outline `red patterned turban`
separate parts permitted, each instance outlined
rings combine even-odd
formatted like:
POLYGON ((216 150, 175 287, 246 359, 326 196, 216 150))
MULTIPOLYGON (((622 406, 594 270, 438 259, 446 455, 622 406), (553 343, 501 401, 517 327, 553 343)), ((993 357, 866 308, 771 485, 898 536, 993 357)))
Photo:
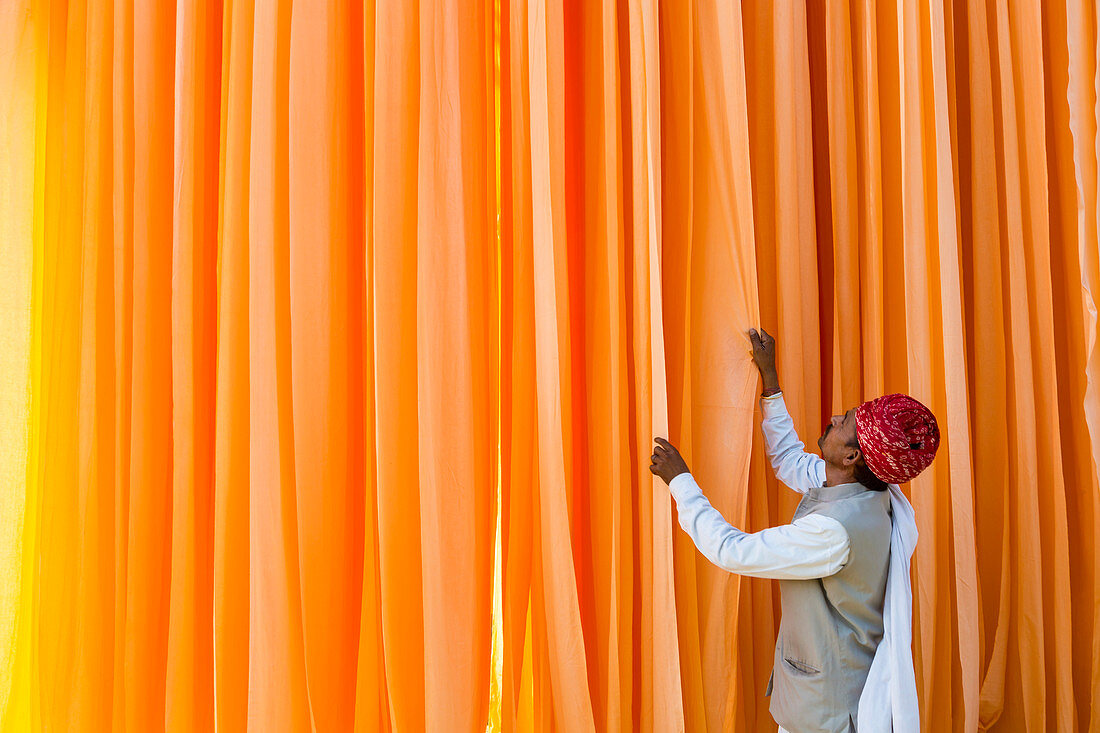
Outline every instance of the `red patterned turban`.
POLYGON ((903 394, 890 394, 865 402, 855 409, 857 439, 867 467, 877 477, 887 483, 899 484, 909 481, 923 471, 931 462, 939 446, 940 436, 936 418, 927 407, 915 399, 903 394))

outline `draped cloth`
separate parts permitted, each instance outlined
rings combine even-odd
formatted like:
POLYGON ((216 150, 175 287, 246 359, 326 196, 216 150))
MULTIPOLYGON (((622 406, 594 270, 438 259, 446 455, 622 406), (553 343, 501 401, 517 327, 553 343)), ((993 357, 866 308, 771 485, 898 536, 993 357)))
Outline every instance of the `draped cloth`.
POLYGON ((917 543, 918 535, 913 507, 897 485, 889 485, 892 524, 890 542, 890 560, 883 607, 883 637, 872 660, 858 707, 858 725, 863 730, 891 730, 897 733, 920 730, 915 676, 911 650, 912 628, 912 590, 909 580, 911 559, 917 543))
POLYGON ((762 326, 778 337, 780 379, 799 434, 813 438, 829 417, 884 393, 909 393, 939 417, 943 443, 933 466, 901 489, 915 508, 920 541, 912 557, 913 651, 921 721, 929 730, 1100 730, 1100 476, 1100 415, 1097 5, 1091 0, 928 3, 657 0, 263 0, 10 0, 0 10, 0 477, 0 727, 6 730, 633 730, 772 730, 763 696, 778 617, 773 587, 709 567, 675 525, 667 489, 645 470, 653 435, 670 438, 728 521, 751 532, 787 521, 795 500, 771 478, 753 428, 758 383, 745 330, 762 326))

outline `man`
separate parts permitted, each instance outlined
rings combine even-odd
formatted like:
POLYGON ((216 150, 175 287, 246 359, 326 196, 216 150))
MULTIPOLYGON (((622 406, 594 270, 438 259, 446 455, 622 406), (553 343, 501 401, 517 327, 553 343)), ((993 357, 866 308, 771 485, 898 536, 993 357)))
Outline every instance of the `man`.
POLYGON ((913 509, 896 485, 913 479, 931 463, 940 442, 936 419, 924 405, 906 395, 885 395, 833 417, 818 442, 822 457, 804 452, 784 403, 775 366, 775 340, 764 331, 749 330, 754 360, 763 378, 762 423, 766 452, 779 480, 803 495, 791 523, 749 535, 729 525, 705 498, 679 452, 666 440, 657 437, 650 470, 667 482, 676 501, 680 524, 708 560, 732 573, 780 580, 782 611, 772 675, 767 687, 773 719, 788 733, 859 731, 865 733, 919 731, 915 681, 911 653, 911 597, 909 563, 917 537, 913 509))

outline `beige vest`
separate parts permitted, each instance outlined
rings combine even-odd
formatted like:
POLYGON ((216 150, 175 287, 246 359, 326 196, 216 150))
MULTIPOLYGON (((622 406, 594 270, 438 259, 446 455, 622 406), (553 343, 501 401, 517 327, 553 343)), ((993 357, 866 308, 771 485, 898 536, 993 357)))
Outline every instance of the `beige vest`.
POLYGON ((857 483, 810 489, 804 496, 793 517, 797 518, 817 513, 839 520, 849 535, 850 550, 847 564, 837 574, 821 579, 780 581, 782 615, 775 653, 773 670, 766 694, 771 695, 770 710, 775 721, 790 733, 841 733, 855 729, 859 698, 874 654, 883 633, 882 611, 889 564, 891 521, 889 491, 874 492, 857 483))

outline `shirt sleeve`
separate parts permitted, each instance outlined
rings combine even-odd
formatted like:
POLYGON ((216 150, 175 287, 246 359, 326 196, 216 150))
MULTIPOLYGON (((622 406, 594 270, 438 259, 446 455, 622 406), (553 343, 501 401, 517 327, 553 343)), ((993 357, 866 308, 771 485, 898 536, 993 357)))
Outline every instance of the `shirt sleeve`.
POLYGON ((797 519, 790 524, 770 528, 750 534, 731 526, 709 502, 690 473, 682 473, 675 477, 669 486, 677 505, 679 523, 692 539, 698 550, 714 564, 730 572, 755 577, 782 579, 808 579, 826 577, 838 572, 848 562, 849 538, 842 524, 831 517, 813 514, 797 519))
POLYGON ((805 445, 798 437, 781 392, 761 399, 762 421, 765 449, 778 480, 799 493, 824 485, 825 479, 825 462, 820 456, 804 451, 805 445))

